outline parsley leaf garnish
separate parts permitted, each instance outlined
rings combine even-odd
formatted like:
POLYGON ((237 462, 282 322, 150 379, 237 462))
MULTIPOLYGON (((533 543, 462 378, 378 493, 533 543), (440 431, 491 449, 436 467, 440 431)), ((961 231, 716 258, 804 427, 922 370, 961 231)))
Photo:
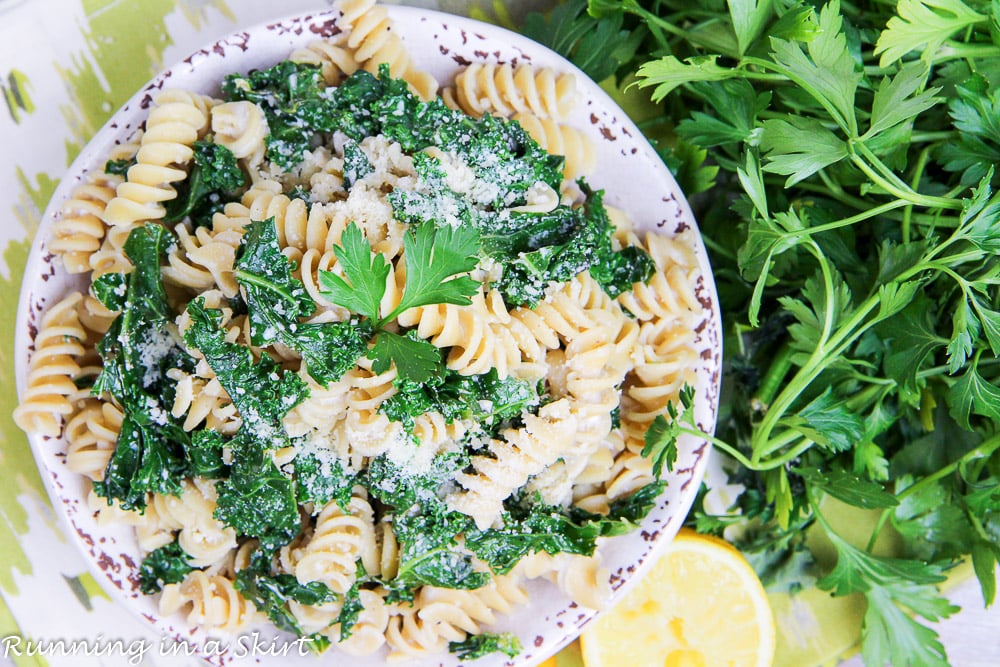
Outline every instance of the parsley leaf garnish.
POLYGON ((410 308, 439 303, 469 305, 473 294, 479 289, 479 283, 467 275, 459 275, 473 270, 478 262, 479 234, 474 228, 437 227, 426 222, 407 231, 404 241, 405 285, 400 303, 385 315, 381 317, 381 304, 386 291, 390 267, 384 256, 374 252, 358 226, 352 222, 344 229, 340 245, 333 247, 344 273, 344 278, 331 271, 320 271, 319 278, 326 297, 336 304, 362 314, 375 336, 374 345, 367 351, 376 373, 386 372, 394 363, 400 377, 418 383, 425 382, 442 369, 441 351, 426 340, 383 330, 385 325, 410 308))

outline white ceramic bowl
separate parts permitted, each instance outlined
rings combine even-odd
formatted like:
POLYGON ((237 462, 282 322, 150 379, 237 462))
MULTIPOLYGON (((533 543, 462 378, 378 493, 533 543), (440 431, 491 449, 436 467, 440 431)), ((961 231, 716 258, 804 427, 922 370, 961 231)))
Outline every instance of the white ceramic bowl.
MULTIPOLYGON (((462 65, 472 62, 529 63, 575 73, 582 99, 567 122, 586 132, 596 144, 598 169, 588 180, 593 187, 606 190, 606 203, 625 210, 639 229, 671 234, 697 226, 685 198, 669 171, 623 111, 579 70, 553 52, 517 34, 469 19, 420 9, 395 6, 387 8, 416 65, 446 85, 462 65)), ((214 94, 226 74, 267 67, 286 58, 293 49, 335 29, 338 13, 330 11, 292 17, 235 33, 196 52, 155 78, 110 119, 80 154, 57 189, 44 216, 29 259, 18 312, 15 360, 18 388, 23 391, 34 332, 45 309, 70 290, 86 287, 82 278, 67 275, 47 248, 55 213, 87 171, 101 169, 111 148, 131 135, 142 122, 152 93, 164 86, 214 94)), ((142 559, 130 526, 98 526, 86 502, 89 482, 65 468, 65 441, 32 435, 30 442, 55 504, 98 579, 111 595, 158 629, 166 637, 182 638, 193 644, 207 639, 200 631, 191 632, 180 617, 160 617, 155 599, 138 592, 138 565, 142 559)), ((615 599, 623 594, 680 528, 700 485, 710 450, 707 441, 683 437, 675 469, 666 476, 668 488, 638 530, 602 545, 603 560, 611 571, 615 599)), ((515 660, 495 654, 475 661, 475 666, 534 665, 572 641, 595 613, 574 604, 547 582, 530 583, 531 602, 491 630, 517 632, 525 649, 515 660)), ((721 326, 717 299, 705 250, 699 239, 695 250, 702 267, 698 295, 705 308, 705 319, 697 329, 697 345, 701 354, 697 372, 695 413, 698 425, 708 433, 715 429, 721 362, 721 326)), ((240 645, 232 639, 216 644, 203 644, 203 657, 213 664, 242 663, 240 645)), ((425 666, 459 664, 453 656, 441 655, 406 664, 425 666)), ((342 657, 336 661, 358 666, 383 664, 382 654, 366 658, 342 657)), ((309 655, 298 662, 313 664, 318 660, 309 655)), ((246 659, 268 662, 259 653, 246 659)), ((274 658, 275 663, 285 664, 288 658, 274 658)))

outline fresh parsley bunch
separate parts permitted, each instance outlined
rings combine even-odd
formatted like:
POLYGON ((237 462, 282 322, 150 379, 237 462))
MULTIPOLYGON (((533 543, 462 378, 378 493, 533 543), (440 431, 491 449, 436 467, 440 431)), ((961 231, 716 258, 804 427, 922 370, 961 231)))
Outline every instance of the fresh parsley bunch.
MULTIPOLYGON (((995 600, 995 566, 1000 557, 1000 293, 1000 198, 995 164, 1000 155, 1000 4, 979 0, 901 0, 897 3, 834 0, 816 5, 795 0, 573 0, 526 23, 526 33, 560 50, 614 91, 659 148, 689 196, 711 255, 727 331, 725 392, 715 445, 735 462, 734 478, 745 488, 728 517, 694 513, 698 528, 717 532, 734 523, 744 527, 740 543, 768 583, 794 589, 813 582, 837 595, 859 592, 866 598, 862 649, 867 665, 948 665, 947 657, 933 630, 923 624, 956 612, 936 587, 959 560, 970 558, 988 604, 995 600), (879 515, 867 544, 853 544, 835 531, 823 499, 828 496, 879 515), (805 548, 805 530, 825 532, 837 552, 836 566, 820 572, 805 548), (889 530, 898 534, 903 548, 893 558, 873 552, 877 538, 889 530), (596 34, 614 35, 619 48, 600 60, 596 34)), ((676 423, 661 433, 666 440, 691 427, 676 423)))

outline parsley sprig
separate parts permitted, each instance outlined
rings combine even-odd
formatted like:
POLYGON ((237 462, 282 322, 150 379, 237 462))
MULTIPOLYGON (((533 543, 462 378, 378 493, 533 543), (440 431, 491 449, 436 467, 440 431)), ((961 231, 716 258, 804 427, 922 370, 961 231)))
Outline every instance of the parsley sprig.
POLYGON ((343 230, 340 245, 334 246, 334 252, 344 273, 344 277, 329 271, 321 271, 319 278, 326 297, 336 304, 362 315, 375 333, 375 342, 367 354, 373 361, 373 370, 377 373, 386 372, 394 363, 400 377, 418 383, 427 382, 441 367, 441 352, 430 343, 419 338, 385 330, 387 324, 409 309, 432 304, 470 305, 470 298, 479 288, 479 283, 466 274, 474 269, 478 261, 479 235, 476 228, 441 226, 425 223, 410 228, 404 237, 405 284, 400 303, 382 316, 382 302, 386 293, 390 267, 385 257, 374 251, 354 221, 343 230))

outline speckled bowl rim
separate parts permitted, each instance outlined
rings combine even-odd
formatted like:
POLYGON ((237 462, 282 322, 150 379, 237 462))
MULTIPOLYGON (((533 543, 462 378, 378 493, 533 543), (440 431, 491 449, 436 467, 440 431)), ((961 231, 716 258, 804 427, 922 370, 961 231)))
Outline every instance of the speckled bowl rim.
MULTIPOLYGON (((575 74, 582 101, 567 121, 586 132, 595 141, 599 168, 588 180, 593 187, 606 190, 606 203, 626 210, 638 229, 673 234, 698 227, 686 199, 671 174, 631 120, 601 88, 562 57, 514 32, 473 20, 436 11, 400 6, 386 6, 416 65, 434 75, 445 86, 460 67, 474 62, 529 63, 575 74)), ((87 172, 101 167, 110 149, 136 131, 156 90, 173 87, 215 94, 225 74, 264 67, 286 58, 293 48, 339 31, 335 9, 295 15, 232 33, 163 71, 131 98, 90 141, 70 167, 50 201, 34 241, 24 276, 16 322, 15 369, 19 394, 23 392, 36 325, 49 304, 71 290, 85 287, 85 278, 67 275, 47 248, 55 215, 87 172)), ((116 599, 167 637, 207 646, 205 632, 186 629, 180 616, 161 618, 154 599, 138 592, 138 550, 130 526, 98 526, 87 504, 87 482, 65 468, 65 440, 34 435, 28 438, 56 509, 100 584, 116 599)), ((666 475, 667 490, 636 532, 609 540, 600 547, 604 561, 612 571, 613 602, 626 593, 678 531, 698 491, 712 449, 706 440, 683 436, 675 469, 666 475)), ((528 583, 531 601, 490 629, 516 632, 525 648, 517 658, 495 655, 473 661, 477 667, 532 666, 569 644, 597 613, 572 603, 551 584, 540 580, 528 583)), ((698 356, 695 408, 696 423, 708 434, 714 431, 718 409, 722 356, 721 316, 709 260, 699 234, 694 248, 702 271, 696 291, 706 316, 696 329, 698 356)), ((212 664, 270 662, 258 656, 241 656, 235 638, 222 638, 229 652, 204 651, 202 657, 212 664)), ((305 664, 331 661, 335 655, 359 667, 384 664, 384 652, 364 659, 336 653, 335 647, 321 659, 303 657, 305 664)), ((452 655, 431 655, 405 664, 417 667, 461 665, 452 655)))

